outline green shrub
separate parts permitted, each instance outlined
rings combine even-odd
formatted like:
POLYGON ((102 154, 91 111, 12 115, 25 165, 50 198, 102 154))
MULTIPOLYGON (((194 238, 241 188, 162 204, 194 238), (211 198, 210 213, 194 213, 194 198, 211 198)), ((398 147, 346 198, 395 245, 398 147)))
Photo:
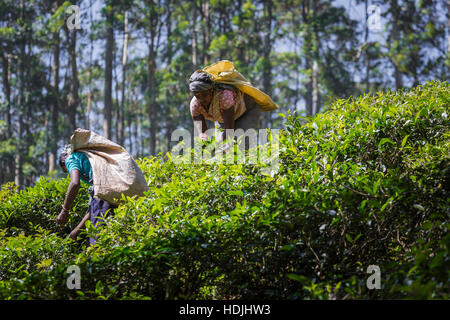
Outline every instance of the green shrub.
MULTIPOLYGON (((25 192, 11 195, 0 206, 4 245, 0 284, 0 299, 38 298, 119 299, 235 299, 239 298, 284 299, 396 299, 412 298, 449 299, 449 189, 450 184, 449 161, 449 124, 450 88, 447 82, 430 82, 413 89, 335 101, 330 111, 307 119, 288 113, 285 129, 280 137, 280 169, 273 175, 266 174, 262 165, 244 165, 202 164, 193 166, 146 157, 138 162, 147 179, 150 189, 145 198, 127 200, 106 223, 95 247, 79 249, 72 241, 60 239, 65 236, 52 225, 62 201, 68 181, 56 182, 43 180, 25 192), (73 264, 80 266, 82 277, 81 291, 66 289, 67 267, 73 264), (381 271, 381 290, 369 290, 366 285, 368 265, 378 265, 381 271), (29 220, 49 231, 33 231, 28 225, 29 220), (16 258, 13 268, 27 271, 15 273, 5 267, 16 258), (52 252, 49 248, 64 245, 60 252, 52 252)), ((83 213, 84 198, 76 211, 83 213)), ((85 233, 91 234, 96 231, 89 225, 85 233)))
POLYGON ((39 227, 37 233, 33 236, 25 236, 23 233, 15 237, 5 237, 5 230, 0 232, 0 280, 6 280, 12 277, 20 279, 29 276, 30 272, 41 271, 45 271, 61 263, 69 262, 77 252, 76 247, 69 242, 59 237, 55 234, 50 234, 49 231, 45 231, 39 227))
POLYGON ((36 229, 40 227, 51 232, 62 236, 73 229, 79 222, 81 218, 87 212, 89 194, 87 185, 82 184, 79 194, 71 211, 70 219, 67 225, 62 230, 56 223, 56 217, 60 212, 70 180, 69 177, 60 181, 47 179, 41 177, 37 182, 34 187, 18 192, 10 187, 6 188, 9 192, 7 196, 2 196, 0 206, 0 229, 7 228, 7 235, 16 235, 22 233, 29 235, 34 234, 36 229))

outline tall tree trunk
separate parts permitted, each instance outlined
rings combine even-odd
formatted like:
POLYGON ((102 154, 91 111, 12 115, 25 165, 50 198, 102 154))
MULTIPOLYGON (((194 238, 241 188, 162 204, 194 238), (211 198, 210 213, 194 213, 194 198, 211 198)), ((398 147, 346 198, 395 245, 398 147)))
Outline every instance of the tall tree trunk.
MULTIPOLYGON (((450 54, 450 0, 447 0, 447 40, 446 38, 447 43, 446 44, 447 54, 450 54)), ((444 75, 444 79, 448 79, 448 78, 450 75, 450 64, 448 64, 446 69, 447 74, 444 75)))
POLYGON ((319 74, 319 65, 316 58, 313 62, 312 75, 312 88, 313 92, 312 101, 312 115, 313 115, 317 114, 320 110, 320 99, 319 82, 319 78, 318 80, 319 74))
MULTIPOLYGON (((2 72, 3 88, 4 94, 6 101, 6 126, 7 124, 5 140, 9 140, 13 137, 13 133, 11 115, 11 59, 9 54, 5 52, 1 55, 2 61, 2 72)), ((10 161, 6 160, 7 164, 4 166, 5 170, 1 170, 3 173, 3 178, 0 183, 3 183, 11 178, 10 177, 14 172, 14 161, 10 161)))
MULTIPOLYGON (((24 183, 23 170, 23 155, 24 151, 23 132, 23 119, 24 99, 25 81, 24 77, 25 59, 26 54, 25 49, 26 34, 23 34, 20 43, 20 54, 18 68, 19 87, 17 108, 18 106, 18 121, 17 152, 15 156, 15 184, 18 188, 22 188, 24 183)), ((20 1, 21 14, 22 22, 24 19, 24 0, 20 1)))
POLYGON ((69 64, 71 70, 70 87, 69 97, 67 103, 67 113, 69 117, 69 122, 72 133, 77 127, 76 120, 79 101, 78 91, 80 87, 80 83, 78 79, 77 55, 76 51, 77 37, 77 29, 69 30, 65 24, 64 28, 66 32, 68 44, 69 64))
POLYGON ((204 66, 208 64, 209 62, 209 58, 208 50, 210 43, 210 32, 211 28, 210 23, 210 15, 209 4, 209 0, 206 0, 206 1, 202 3, 202 12, 204 25, 203 30, 203 64, 204 66))
MULTIPOLYGON (((92 72, 93 62, 92 64, 93 58, 92 60, 93 52, 93 37, 89 37, 90 39, 89 63, 88 74, 88 86, 87 103, 85 121, 84 125, 86 129, 90 130, 90 114, 92 102, 92 89, 91 85, 92 81, 92 72)), ((93 7, 92 0, 90 0, 89 5, 89 13, 90 25, 93 25, 92 8, 93 7)))
MULTIPOLYGON (((271 81, 272 73, 272 65, 271 61, 270 56, 272 49, 272 41, 271 37, 273 13, 272 14, 273 5, 272 0, 267 0, 269 1, 264 1, 264 3, 266 14, 265 25, 266 23, 266 33, 264 38, 263 59, 263 90, 266 94, 271 95, 272 93, 272 85, 271 81)), ((264 127, 271 127, 272 123, 271 112, 265 112, 265 122, 264 127)))
POLYGON ((104 90, 104 119, 103 126, 104 136, 108 139, 112 139, 112 130, 111 126, 112 122, 112 72, 113 54, 114 44, 113 21, 113 13, 112 9, 107 8, 108 11, 106 15, 106 35, 105 68, 104 79, 105 77, 104 90))
POLYGON ((364 58, 365 68, 365 92, 369 92, 370 90, 370 86, 369 82, 370 76, 370 63, 368 51, 369 48, 368 43, 368 33, 369 35, 368 26, 368 18, 369 20, 368 11, 368 0, 365 0, 365 24, 364 37, 364 41, 365 49, 364 54, 365 60, 364 58))
POLYGON ((310 26, 309 16, 310 12, 309 1, 302 1, 302 10, 301 12, 303 23, 306 27, 304 42, 305 68, 309 73, 310 73, 307 78, 306 89, 306 96, 305 100, 306 104, 306 116, 313 116, 313 93, 312 60, 313 60, 312 53, 312 29, 310 26))
MULTIPOLYGON (((450 0, 447 0, 447 39, 444 40, 447 41, 446 44, 445 48, 447 49, 447 55, 449 55, 450 53, 450 0)), ((444 79, 448 79, 449 76, 450 78, 450 64, 448 64, 446 69, 444 66, 444 79)))
POLYGON ((150 127, 150 155, 155 155, 156 153, 156 104, 155 93, 156 85, 155 81, 156 65, 155 58, 156 60, 156 54, 154 44, 154 39, 152 39, 149 44, 148 65, 148 90, 149 94, 148 105, 148 116, 150 127))
MULTIPOLYGON (((306 84, 306 112, 307 116, 312 116, 313 114, 313 98, 312 96, 313 90, 312 71, 310 76, 308 76, 308 80, 306 84)), ((311 71, 312 69, 310 56, 305 57, 305 69, 311 71)))
MULTIPOLYGON (((32 78, 32 73, 33 69, 29 62, 33 57, 33 53, 32 34, 30 33, 27 37, 26 48, 25 52, 27 52, 27 64, 24 69, 25 71, 24 77, 25 81, 25 92, 27 93, 24 98, 25 111, 24 114, 24 130, 25 136, 21 143, 24 145, 24 158, 26 158, 28 153, 29 147, 34 144, 33 137, 31 130, 31 125, 33 121, 32 110, 30 103, 30 98, 32 90, 33 90, 31 81, 27 80, 32 78)), ((25 178, 24 185, 27 186, 34 180, 33 176, 24 176, 25 178)))
POLYGON ((197 69, 198 67, 198 62, 197 64, 198 59, 197 54, 198 56, 197 47, 197 33, 196 29, 197 19, 197 9, 195 1, 194 1, 193 5, 192 18, 192 26, 191 33, 192 39, 191 43, 192 53, 192 57, 191 55, 193 69, 197 69))
MULTIPOLYGON (((399 16, 400 18, 400 8, 398 5, 397 0, 390 0, 390 3, 392 15, 392 24, 391 37, 392 37, 391 41, 397 42, 400 41, 399 16)), ((396 58, 395 57, 393 63, 394 69, 394 73, 395 85, 397 90, 402 88, 403 87, 402 76, 401 70, 399 69, 398 62, 396 62, 396 58)))
POLYGON ((1 55, 2 61, 2 70, 3 90, 6 101, 6 125, 7 123, 6 140, 12 137, 11 111, 11 88, 10 84, 11 74, 11 61, 8 53, 4 53, 1 55))
POLYGON ((123 145, 124 141, 124 125, 125 103, 125 97, 126 81, 127 61, 128 39, 128 11, 125 11, 124 24, 123 52, 122 57, 122 80, 121 105, 119 115, 118 140, 120 145, 123 145))
POLYGON ((151 10, 149 26, 149 37, 150 35, 148 46, 149 48, 147 64, 148 88, 148 99, 147 114, 150 126, 149 130, 150 136, 150 155, 156 155, 156 143, 157 121, 157 112, 158 112, 156 104, 157 89, 155 76, 156 74, 156 58, 157 54, 156 49, 158 47, 159 39, 159 28, 158 28, 160 17, 155 11, 156 10, 151 10))
MULTIPOLYGON (((171 42, 172 30, 172 1, 167 2, 167 19, 166 23, 167 33, 167 63, 168 73, 172 72, 171 64, 172 66, 173 53, 172 40, 171 42)), ((168 112, 165 118, 166 120, 166 137, 167 147, 166 151, 168 152, 170 151, 171 135, 173 126, 172 121, 173 121, 171 112, 168 112)), ((168 101, 169 105, 171 101, 170 98, 172 92, 172 88, 168 87, 169 94, 168 101)))
MULTIPOLYGON (((52 76, 51 85, 53 88, 53 96, 51 108, 51 119, 50 123, 51 131, 51 135, 49 141, 50 147, 49 160, 49 164, 48 171, 50 172, 56 169, 57 150, 58 148, 57 144, 58 136, 58 111, 59 88, 58 89, 59 83, 60 55, 60 47, 59 32, 56 32, 54 35, 55 42, 53 46, 52 52, 53 56, 52 69, 52 76)), ((57 7, 55 4, 55 10, 56 11, 57 7)))
MULTIPOLYGON (((50 146, 50 143, 52 138, 50 132, 51 134, 51 124, 49 120, 49 117, 51 117, 50 112, 51 114, 51 107, 49 111, 45 114, 44 123, 45 133, 46 131, 45 138, 45 142, 47 146, 50 146)), ((50 167, 50 152, 46 152, 43 154, 44 158, 44 167, 49 169, 50 167)), ((50 170, 47 171, 50 172, 50 170)), ((56 158, 55 161, 56 163, 56 158)))
MULTIPOLYGON (((312 87, 313 91, 312 104, 312 115, 317 114, 320 110, 320 101, 319 78, 319 61, 318 63, 319 55, 319 35, 316 24, 314 24, 312 29, 313 33, 312 35, 313 45, 313 55, 312 78, 312 87)), ((312 14, 314 19, 317 14, 317 1, 313 1, 313 10, 312 14)))
POLYGON ((77 62, 76 51, 77 29, 69 30, 65 24, 64 26, 67 35, 68 45, 69 65, 71 69, 70 90, 68 99, 67 103, 69 122, 72 132, 77 128, 76 121, 77 111, 79 103, 79 84, 77 62))
POLYGON ((136 114, 136 117, 134 123, 133 121, 134 127, 134 145, 136 150, 135 153, 137 154, 141 154, 140 149, 140 140, 144 140, 142 139, 138 140, 138 132, 140 120, 140 115, 138 114, 136 114))
POLYGON ((119 80, 118 80, 116 63, 115 62, 117 61, 116 56, 116 50, 114 50, 113 53, 113 80, 114 86, 115 100, 117 102, 112 104, 112 108, 114 116, 114 138, 116 142, 119 140, 119 132, 118 130, 120 113, 119 96, 120 89, 118 83, 119 85, 119 80))

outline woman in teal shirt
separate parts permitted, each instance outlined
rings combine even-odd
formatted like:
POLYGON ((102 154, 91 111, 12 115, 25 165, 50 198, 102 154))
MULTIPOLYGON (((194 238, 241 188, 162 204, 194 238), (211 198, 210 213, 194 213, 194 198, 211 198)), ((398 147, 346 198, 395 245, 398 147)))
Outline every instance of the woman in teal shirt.
MULTIPOLYGON (((77 227, 70 233, 69 237, 75 240, 84 226, 86 221, 90 219, 93 225, 97 227, 99 223, 107 213, 113 214, 115 206, 101 199, 94 197, 92 173, 92 167, 87 156, 81 152, 76 152, 70 153, 71 149, 70 145, 66 145, 61 153, 59 159, 59 163, 64 172, 69 173, 71 181, 68 188, 65 200, 60 213, 57 218, 57 223, 63 225, 68 221, 70 209, 73 207, 73 203, 78 193, 80 185, 80 180, 87 184, 91 185, 90 192, 90 196, 88 212, 77 227)), ((95 239, 90 237, 90 243, 95 245, 95 239)))
POLYGON ((69 175, 74 168, 80 171, 80 177, 82 181, 88 184, 92 185, 92 167, 87 157, 84 153, 80 152, 74 152, 64 160, 64 165, 69 175))

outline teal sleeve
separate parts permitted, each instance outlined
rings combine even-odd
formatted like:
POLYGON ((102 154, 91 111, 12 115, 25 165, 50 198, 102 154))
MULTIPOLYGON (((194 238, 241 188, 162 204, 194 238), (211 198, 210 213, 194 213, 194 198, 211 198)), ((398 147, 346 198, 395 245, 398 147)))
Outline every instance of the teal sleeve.
POLYGON ((74 169, 76 169, 80 171, 80 179, 86 183, 91 184, 90 182, 92 178, 92 168, 89 161, 87 157, 84 153, 78 152, 74 152, 65 160, 65 164, 70 176, 70 172, 74 169))
POLYGON ((82 167, 82 165, 79 157, 77 157, 75 153, 73 153, 65 160, 65 164, 70 176, 70 174, 73 169, 78 169, 81 173, 82 167))

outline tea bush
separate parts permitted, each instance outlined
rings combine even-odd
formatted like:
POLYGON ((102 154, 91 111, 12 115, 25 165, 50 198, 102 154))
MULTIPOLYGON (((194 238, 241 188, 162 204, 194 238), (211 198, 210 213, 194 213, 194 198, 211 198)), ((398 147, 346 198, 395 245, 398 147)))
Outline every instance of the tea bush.
MULTIPOLYGON (((69 232, 57 230, 54 224, 69 180, 55 181, 41 179, 36 186, 20 193, 9 190, 0 205, 2 248, 0 252, 0 299, 238 299, 242 298, 279 299, 449 299, 449 188, 450 184, 449 161, 449 124, 450 88, 448 83, 434 81, 413 89, 335 101, 330 110, 311 119, 287 114, 286 126, 279 138, 280 153, 279 171, 268 175, 262 164, 205 164, 189 165, 158 157, 141 159, 138 163, 147 179, 150 189, 146 197, 129 199, 108 219, 95 247, 86 247, 86 236, 96 231, 88 224, 84 240, 76 243, 63 237, 69 232), (67 267, 76 264, 81 268, 81 290, 70 290, 66 287, 67 267), (369 290, 366 284, 369 265, 379 266, 381 273, 381 289, 369 290)), ((83 216, 87 200, 87 190, 82 190, 84 195, 78 199, 71 227, 83 216)))
POLYGON ((75 201, 73 209, 74 213, 64 229, 60 229, 56 223, 55 216, 60 212, 70 180, 69 177, 61 181, 51 180, 41 177, 37 182, 34 187, 19 192, 10 184, 6 184, 2 189, 0 196, 1 203, 0 208, 0 229, 6 228, 8 236, 23 233, 30 235, 35 233, 36 228, 40 227, 53 233, 57 233, 61 236, 72 230, 79 222, 82 216, 86 213, 89 195, 87 186, 83 184, 80 190, 80 194, 75 201))

